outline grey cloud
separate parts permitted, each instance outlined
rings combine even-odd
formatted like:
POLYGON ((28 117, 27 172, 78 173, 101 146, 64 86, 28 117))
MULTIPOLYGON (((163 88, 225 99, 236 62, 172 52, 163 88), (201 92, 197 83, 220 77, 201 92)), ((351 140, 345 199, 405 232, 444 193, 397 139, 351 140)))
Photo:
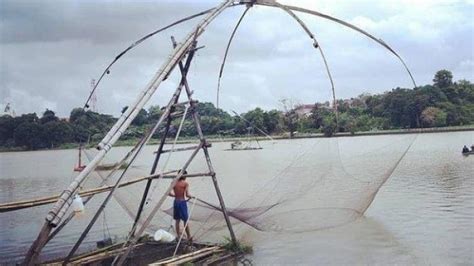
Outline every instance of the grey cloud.
MULTIPOLYGON (((0 53, 0 85, 2 102, 11 101, 17 113, 32 112, 42 113, 45 108, 55 109, 60 116, 67 116, 72 108, 81 106, 88 94, 90 79, 96 77, 118 53, 143 35, 176 20, 216 5, 221 1, 122 1, 118 2, 100 1, 1 1, 0 6, 0 53)), ((256 106, 278 108, 280 98, 294 98, 295 102, 306 103, 330 100, 330 85, 319 54, 298 24, 281 10, 258 6, 251 9, 239 29, 231 48, 222 83, 222 107, 227 110, 245 111, 256 106)), ((453 70, 456 78, 474 79, 474 71, 472 5, 460 0, 448 5, 442 3, 417 6, 408 5, 406 1, 337 1, 285 1, 296 5, 303 4, 357 24, 393 46, 409 64, 419 84, 430 83, 434 72, 442 68, 453 70)), ((381 92, 398 86, 411 87, 409 77, 395 57, 376 43, 346 28, 316 17, 300 15, 316 35, 325 52, 335 79, 338 97, 352 97, 364 92, 381 92)), ((170 36, 175 36, 179 40, 192 30, 197 20, 192 20, 153 38, 130 52, 114 66, 98 91, 99 111, 118 115, 122 106, 130 104, 159 68, 171 51, 170 36)), ((211 24, 199 41, 205 48, 198 52, 189 75, 190 84, 200 101, 215 101, 218 71, 230 33, 244 8, 237 7, 227 10, 211 24)), ((179 80, 179 73, 174 73, 160 88, 149 104, 165 104, 179 80)))

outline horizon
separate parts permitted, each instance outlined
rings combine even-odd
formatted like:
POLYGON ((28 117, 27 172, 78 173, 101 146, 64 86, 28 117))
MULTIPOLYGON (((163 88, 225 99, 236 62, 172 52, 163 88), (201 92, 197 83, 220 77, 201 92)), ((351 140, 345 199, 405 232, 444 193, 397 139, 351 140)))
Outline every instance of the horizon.
MULTIPOLYGON (((9 102, 5 104, 0 102, 0 110, 4 110, 8 103, 15 114, 14 116, 20 116, 26 114, 36 113, 40 117, 44 112, 49 110, 55 112, 56 116, 61 119, 68 119, 72 110, 78 108, 83 108, 80 106, 72 107, 69 113, 64 116, 58 116, 55 110, 47 109, 38 112, 22 113, 17 113, 14 109, 14 104, 9 102)), ((391 92, 391 91, 399 88, 404 89, 415 89, 413 88, 396 87, 382 92, 371 93, 369 92, 362 92, 361 94, 347 98, 338 98, 335 100, 341 100, 343 101, 358 98, 363 95, 382 95, 391 92)), ((300 106, 309 105, 322 104, 326 104, 328 101, 330 106, 332 106, 332 102, 329 100, 324 101, 320 101, 312 103, 306 102, 296 102, 292 105, 294 109, 300 106)), ((246 110, 239 112, 241 114, 246 113, 255 109, 259 108, 265 111, 269 111, 273 110, 284 111, 281 104, 275 108, 263 108, 259 106, 255 106, 254 108, 246 110)), ((107 115, 117 118, 120 114, 105 113, 98 111, 96 113, 107 115)), ((455 79, 455 75, 453 72, 453 84, 462 80, 466 80, 472 83, 472 80, 462 79, 455 79)), ((220 107, 218 108, 232 115, 233 110, 226 110, 220 107)), ((432 83, 430 84, 418 84, 417 88, 425 86, 433 85, 432 83)), ((149 108, 156 105, 151 104, 147 104, 147 108, 143 108, 148 112, 149 108)), ((215 102, 209 101, 202 101, 202 103, 211 103, 215 108, 215 102)), ((3 115, 10 115, 4 111, 0 116, 3 115)), ((86 108, 86 111, 93 111, 91 110, 86 108)), ((127 106, 123 106, 119 108, 121 109, 127 106)), ((290 101, 293 99, 285 99, 290 101)), ((280 100, 285 100, 284 98, 280 100)))

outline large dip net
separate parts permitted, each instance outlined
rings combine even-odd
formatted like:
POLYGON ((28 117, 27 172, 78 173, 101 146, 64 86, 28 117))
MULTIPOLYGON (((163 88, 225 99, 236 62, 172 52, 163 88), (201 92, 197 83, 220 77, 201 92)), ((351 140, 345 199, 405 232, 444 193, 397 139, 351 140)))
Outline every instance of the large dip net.
MULTIPOLYGON (((294 140, 288 141, 262 142, 263 150, 255 151, 223 151, 230 143, 217 144, 213 149, 219 156, 213 158, 226 198, 228 211, 233 225, 245 227, 260 231, 302 232, 328 229, 346 224, 362 216, 376 196, 379 189, 393 173, 415 140, 415 135, 352 137, 294 140)), ((226 228, 225 221, 214 192, 211 188, 211 181, 206 177, 188 178, 192 193, 197 199, 188 202, 194 239, 201 240, 215 237, 217 233, 226 228)), ((115 196, 116 202, 133 219, 140 197, 141 186, 118 189, 115 196)), ((169 198, 147 229, 150 234, 160 228, 173 231, 172 208, 172 198, 169 198)), ((153 185, 144 212, 149 211, 147 206, 153 206, 157 199, 168 186, 170 181, 159 179, 153 185)), ((170 154, 170 159, 165 158, 160 166, 163 172, 170 171, 180 165, 185 157, 170 154)), ((204 158, 198 157, 190 167, 190 171, 199 172, 202 167, 204 158)), ((140 166, 131 169, 130 176, 135 176, 142 171, 140 166)))

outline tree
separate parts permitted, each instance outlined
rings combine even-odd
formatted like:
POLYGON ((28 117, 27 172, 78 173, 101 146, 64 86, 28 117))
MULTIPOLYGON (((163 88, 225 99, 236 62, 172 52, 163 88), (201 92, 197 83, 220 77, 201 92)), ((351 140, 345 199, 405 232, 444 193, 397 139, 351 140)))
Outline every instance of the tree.
POLYGON ((155 123, 158 121, 163 112, 160 107, 159 105, 152 105, 154 106, 150 106, 148 110, 148 117, 147 122, 148 124, 155 123))
POLYGON ((42 148, 46 146, 42 139, 43 133, 43 129, 40 124, 32 122, 26 122, 19 125, 14 131, 14 139, 16 146, 25 146, 31 150, 35 150, 39 148, 42 148))
POLYGON ((293 138, 296 130, 298 126, 298 115, 295 110, 295 105, 293 101, 289 99, 283 99, 279 101, 282 105, 283 109, 283 114, 282 118, 283 126, 288 130, 290 134, 290 138, 293 138))
POLYGON ((85 111, 81 108, 74 108, 71 112, 69 117, 69 121, 70 123, 74 123, 77 119, 85 114, 85 111))
POLYGON ((43 129, 43 142, 49 147, 56 147, 61 144, 71 142, 73 141, 73 130, 69 123, 62 121, 52 121, 44 124, 43 129))
POLYGON ((14 118, 9 115, 2 115, 4 116, 0 116, 0 145, 3 145, 13 138, 13 134, 15 127, 15 123, 14 118))
POLYGON ((148 116, 148 112, 144 109, 142 108, 138 113, 132 122, 132 125, 140 126, 145 124, 147 122, 148 116))
POLYGON ((315 104, 314 108, 311 111, 310 118, 312 122, 312 126, 317 129, 321 128, 324 124, 324 118, 328 116, 331 116, 332 114, 331 110, 323 106, 318 105, 320 104, 315 104))
POLYGON ((452 85, 453 83, 452 81, 453 77, 452 73, 450 71, 446 70, 439 70, 435 75, 433 81, 435 86, 441 88, 446 88, 452 85))
MULTIPOLYGON (((264 122, 265 118, 264 115, 264 111, 260 108, 258 108, 258 107, 254 109, 249 111, 242 116, 248 121, 247 127, 251 127, 255 128, 256 127, 260 129, 264 129, 264 122)), ((256 132, 258 131, 256 130, 255 130, 256 132)))
POLYGON ((276 132, 278 130, 279 124, 281 120, 281 112, 277 110, 271 110, 267 112, 264 112, 264 116, 263 117, 264 121, 263 122, 264 126, 263 130, 265 130, 267 134, 271 134, 276 132))
POLYGON ((55 114, 53 111, 46 109, 46 110, 43 114, 43 115, 39 120, 40 123, 42 124, 46 124, 46 123, 58 121, 59 119, 55 114))
POLYGON ((329 137, 330 137, 335 133, 336 129, 336 121, 334 113, 330 113, 330 115, 324 117, 322 125, 324 136, 329 137))
POLYGON ((427 127, 431 127, 435 126, 437 127, 446 125, 446 122, 447 114, 443 111, 438 108, 434 107, 428 107, 423 110, 423 111, 421 115, 421 118, 423 126, 427 127))

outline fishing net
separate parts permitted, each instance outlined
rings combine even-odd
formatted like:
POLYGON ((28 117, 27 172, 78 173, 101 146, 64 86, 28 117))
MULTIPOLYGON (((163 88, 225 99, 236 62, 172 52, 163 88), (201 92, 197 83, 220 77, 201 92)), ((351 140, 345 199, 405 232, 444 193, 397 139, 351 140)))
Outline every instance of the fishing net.
MULTIPOLYGON (((370 205, 380 188, 395 170, 415 139, 414 135, 387 136, 379 136, 303 140, 312 145, 304 145, 296 139, 292 145, 288 142, 279 142, 266 149, 283 152, 273 165, 277 170, 275 175, 263 181, 250 193, 242 190, 233 191, 231 201, 235 206, 228 205, 228 212, 233 224, 244 224, 260 231, 272 231, 301 232, 325 229, 343 225, 360 217, 370 205)), ((194 204, 191 220, 195 229, 194 236, 200 238, 225 228, 225 221, 217 201, 198 200, 189 204, 194 204)), ((237 158, 247 157, 251 153, 260 151, 240 151, 235 153, 237 158)), ((190 184, 199 191, 200 182, 190 184)), ((171 216, 173 210, 169 208, 163 212, 171 216)), ((260 178, 258 173, 251 179, 260 178)), ((220 180, 224 186, 228 182, 220 180)), ((234 162, 239 165, 239 158, 234 162)), ((207 198, 213 198, 206 193, 207 198)))

